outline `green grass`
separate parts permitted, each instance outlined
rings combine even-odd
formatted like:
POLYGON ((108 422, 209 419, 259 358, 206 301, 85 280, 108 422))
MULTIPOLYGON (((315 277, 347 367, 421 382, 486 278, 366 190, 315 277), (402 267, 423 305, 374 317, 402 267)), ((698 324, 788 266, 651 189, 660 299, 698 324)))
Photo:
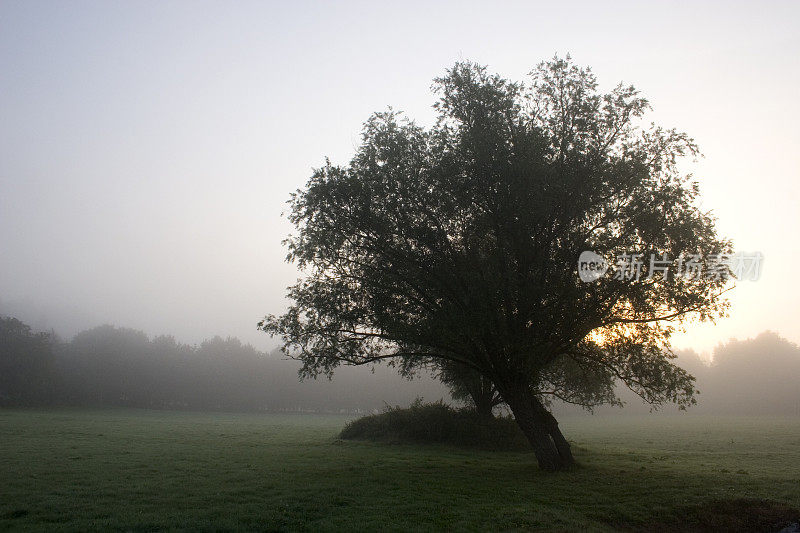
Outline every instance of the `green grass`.
POLYGON ((548 474, 538 471, 533 455, 525 452, 491 452, 440 446, 393 445, 337 440, 336 435, 348 419, 336 416, 207 414, 135 411, 50 411, 0 410, 0 529, 73 530, 344 530, 524 530, 605 531, 623 527, 641 531, 698 520, 697 506, 705 502, 760 497, 800 508, 800 419, 714 418, 683 416, 569 418, 561 421, 565 434, 574 441, 580 467, 566 473, 548 474))

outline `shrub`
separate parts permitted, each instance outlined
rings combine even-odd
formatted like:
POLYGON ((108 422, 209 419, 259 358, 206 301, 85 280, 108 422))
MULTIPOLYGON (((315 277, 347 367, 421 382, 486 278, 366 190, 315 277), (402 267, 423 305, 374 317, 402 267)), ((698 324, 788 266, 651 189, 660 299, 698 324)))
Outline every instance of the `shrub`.
POLYGON ((487 418, 480 417, 473 409, 455 409, 441 402, 424 403, 418 398, 409 408, 387 406, 382 413, 366 416, 349 422, 340 434, 340 438, 348 440, 365 440, 395 443, 435 443, 494 450, 530 450, 530 445, 511 416, 487 418))

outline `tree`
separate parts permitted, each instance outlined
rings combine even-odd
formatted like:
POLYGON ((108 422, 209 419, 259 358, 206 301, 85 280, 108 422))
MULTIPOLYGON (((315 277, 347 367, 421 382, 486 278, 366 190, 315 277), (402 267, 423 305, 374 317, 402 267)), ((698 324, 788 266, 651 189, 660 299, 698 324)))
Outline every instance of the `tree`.
POLYGON ((620 380, 653 406, 670 401, 684 407, 694 402, 693 378, 673 364, 668 342, 675 325, 689 318, 712 319, 728 306, 720 295, 728 276, 667 277, 644 263, 638 280, 608 275, 592 283, 582 282, 576 273, 577 256, 588 249, 609 259, 632 252, 677 258, 681 254, 700 254, 706 267, 710 256, 729 251, 730 243, 717 236, 713 218, 697 206, 698 186, 677 169, 681 157, 698 154, 696 145, 684 132, 638 124, 649 106, 633 87, 621 85, 602 95, 590 70, 573 65, 569 57, 539 64, 527 83, 512 83, 472 63, 458 63, 435 82, 437 123, 427 130, 391 110, 375 114, 365 123, 362 143, 349 165, 336 167, 329 161, 314 172, 305 188, 291 195, 289 219, 297 229, 287 240, 288 256, 305 274, 287 293, 292 303, 284 315, 264 317, 258 327, 282 338, 284 352, 303 361, 303 375, 330 374, 340 364, 370 364, 389 359, 448 361, 471 368, 494 384, 532 445, 541 469, 558 470, 573 462, 571 450, 546 404, 554 397, 588 406, 615 399, 612 382, 620 380))
POLYGON ((9 317, 0 317, 0 404, 21 405, 31 405, 49 403, 52 393, 51 385, 52 375, 54 334, 41 332, 36 334, 28 325, 15 318, 9 317))

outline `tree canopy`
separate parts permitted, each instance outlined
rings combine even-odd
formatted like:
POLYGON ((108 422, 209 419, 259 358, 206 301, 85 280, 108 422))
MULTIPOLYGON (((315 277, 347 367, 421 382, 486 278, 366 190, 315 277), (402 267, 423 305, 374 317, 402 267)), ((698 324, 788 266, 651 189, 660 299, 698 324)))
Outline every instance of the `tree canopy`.
POLYGON ((632 87, 621 84, 602 94, 590 69, 577 67, 568 57, 541 63, 525 82, 511 82, 474 63, 458 63, 433 83, 438 120, 427 130, 393 110, 373 114, 365 124, 360 147, 350 163, 341 167, 327 161, 290 200, 290 219, 297 231, 287 239, 288 257, 304 274, 287 292, 292 304, 282 316, 267 315, 258 327, 283 339, 283 351, 302 360, 304 375, 330 374, 339 364, 368 364, 387 359, 405 365, 447 361, 473 370, 493 383, 531 442, 541 467, 555 471, 573 462, 569 446, 546 407, 552 397, 586 406, 615 401, 614 382, 618 379, 652 405, 673 401, 683 407, 694 402, 693 378, 673 363, 668 341, 676 324, 689 317, 708 319, 724 312, 727 304, 720 296, 728 276, 666 276, 645 262, 637 279, 607 275, 592 283, 583 282, 575 272, 580 252, 590 250, 607 259, 633 253, 675 258, 690 253, 705 259, 730 250, 730 243, 717 235, 712 217, 698 207, 698 186, 679 170, 680 158, 698 154, 697 146, 685 133, 641 122, 650 104, 632 87))

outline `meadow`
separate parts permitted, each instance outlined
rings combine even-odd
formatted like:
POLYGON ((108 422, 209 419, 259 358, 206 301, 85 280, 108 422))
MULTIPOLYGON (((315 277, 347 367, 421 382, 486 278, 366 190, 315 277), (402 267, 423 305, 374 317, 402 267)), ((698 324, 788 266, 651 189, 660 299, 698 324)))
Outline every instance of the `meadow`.
POLYGON ((605 416, 563 418, 561 426, 573 443, 580 465, 569 472, 550 474, 538 471, 533 453, 479 451, 454 447, 343 441, 336 436, 349 418, 343 416, 205 413, 115 410, 0 410, 0 530, 84 531, 89 530, 190 530, 331 531, 354 530, 411 531, 443 530, 648 531, 758 530, 765 521, 787 518, 800 507, 800 418, 715 418, 697 415, 605 416))

